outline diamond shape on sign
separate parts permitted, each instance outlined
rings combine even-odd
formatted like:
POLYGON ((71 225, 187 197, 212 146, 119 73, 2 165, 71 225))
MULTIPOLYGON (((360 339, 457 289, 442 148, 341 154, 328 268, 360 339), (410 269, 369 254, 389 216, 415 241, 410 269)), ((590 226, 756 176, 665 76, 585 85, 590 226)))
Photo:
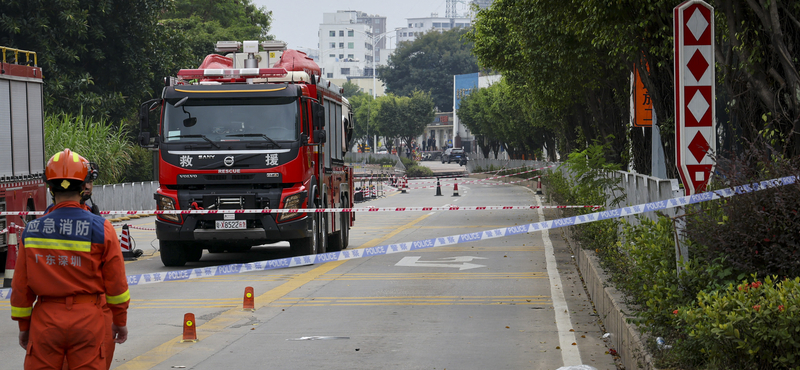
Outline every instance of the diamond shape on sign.
POLYGON ((706 99, 698 89, 687 106, 697 122, 700 122, 703 117, 706 113, 710 105, 706 99))
POLYGON ((699 8, 694 10, 694 12, 686 24, 693 36, 698 41, 705 31, 709 24, 709 23, 703 15, 699 8))
POLYGON ((704 55, 703 55, 698 48, 692 56, 687 64, 688 69, 692 74, 695 80, 699 81, 708 69, 709 64, 704 55))
POLYGON ((706 154, 710 147, 707 141, 702 133, 698 131, 697 133, 688 146, 689 151, 690 151, 699 164, 703 158, 706 154))
POLYGON ((701 182, 705 181, 705 173, 703 172, 697 171, 699 172, 695 172, 695 177, 694 181, 697 182, 701 182))

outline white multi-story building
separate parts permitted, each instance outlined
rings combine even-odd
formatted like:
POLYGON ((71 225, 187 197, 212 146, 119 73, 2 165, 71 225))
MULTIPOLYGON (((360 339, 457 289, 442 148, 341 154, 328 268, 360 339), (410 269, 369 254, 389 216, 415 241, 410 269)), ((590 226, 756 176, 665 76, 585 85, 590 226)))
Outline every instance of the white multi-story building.
POLYGON ((426 32, 431 30, 435 30, 441 32, 448 31, 454 28, 468 28, 471 23, 471 19, 462 17, 454 18, 440 17, 434 12, 430 17, 416 18, 407 18, 408 27, 396 29, 396 38, 397 42, 412 41, 426 32))
POLYGON ((373 76, 373 58, 375 58, 375 66, 385 64, 385 55, 382 59, 380 53, 386 40, 382 35, 386 26, 386 16, 370 15, 359 11, 341 10, 334 13, 323 13, 323 22, 319 27, 319 64, 322 69, 323 77, 334 80, 345 80, 351 77, 373 76))
POLYGON ((443 17, 439 17, 437 13, 432 13, 430 17, 412 18, 407 18, 408 27, 400 28, 396 30, 396 39, 398 43, 404 41, 413 41, 426 32, 433 30, 440 32, 447 31, 454 28, 469 28, 475 15, 470 11, 458 15, 457 7, 459 3, 463 3, 467 10, 474 2, 481 10, 490 6, 494 0, 447 0, 447 14, 443 17))

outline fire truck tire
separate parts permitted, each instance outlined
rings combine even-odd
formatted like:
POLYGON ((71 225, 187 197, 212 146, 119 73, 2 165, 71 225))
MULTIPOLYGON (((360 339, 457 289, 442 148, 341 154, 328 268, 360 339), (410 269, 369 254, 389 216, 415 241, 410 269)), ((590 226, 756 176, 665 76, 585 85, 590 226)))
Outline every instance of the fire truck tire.
POLYGON ((223 253, 225 252, 225 248, 221 246, 209 246, 208 249, 209 253, 223 253))
POLYGON ((342 222, 341 235, 341 245, 342 249, 346 249, 349 245, 349 239, 350 217, 350 213, 346 213, 342 212, 341 215, 342 222))
POLYGON ((171 267, 180 267, 185 265, 187 261, 187 255, 185 247, 179 241, 167 241, 159 240, 161 260, 164 266, 171 267))
POLYGON ((199 261, 202 257, 203 253, 203 247, 196 245, 188 245, 184 247, 185 249, 186 258, 187 262, 195 262, 199 261))
POLYGON ((290 240, 290 247, 293 254, 297 256, 308 255, 316 254, 317 240, 319 232, 318 229, 318 224, 317 222, 318 218, 316 215, 312 217, 312 229, 309 237, 298 239, 290 240))
POLYGON ((231 253, 244 253, 249 251, 253 247, 250 245, 235 245, 237 246, 232 246, 226 247, 226 250, 231 253))
POLYGON ((346 248, 348 243, 348 232, 349 224, 348 220, 349 214, 342 212, 337 215, 341 226, 340 230, 332 234, 329 242, 328 249, 329 252, 336 252, 346 248))
POLYGON ((316 251, 316 253, 326 253, 328 244, 328 234, 327 232, 328 218, 326 213, 319 213, 319 220, 318 227, 319 231, 318 244, 316 251))

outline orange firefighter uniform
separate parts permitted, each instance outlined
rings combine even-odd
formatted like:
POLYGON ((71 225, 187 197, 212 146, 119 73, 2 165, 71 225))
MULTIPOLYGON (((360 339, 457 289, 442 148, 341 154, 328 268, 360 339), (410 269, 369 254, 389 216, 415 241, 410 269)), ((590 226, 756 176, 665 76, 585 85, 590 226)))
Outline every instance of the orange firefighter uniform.
MULTIPOLYGON (((101 307, 102 307, 106 324, 108 335, 106 339, 105 346, 106 369, 110 369, 113 361, 113 357, 115 350, 115 334, 111 327, 113 323, 113 316, 112 312, 108 306, 104 295, 101 295, 101 307)), ((82 202, 80 205, 83 209, 94 214, 99 215, 100 213, 96 203, 91 206, 82 202)), ((69 362, 65 360, 62 370, 70 370, 69 362)), ((54 206, 52 203, 45 211, 45 214, 48 214, 54 206)))
POLYGON ((69 201, 57 204, 50 213, 29 223, 22 236, 11 295, 12 319, 18 320, 20 331, 30 331, 25 362, 25 369, 61 369, 66 358, 72 369, 107 369, 108 326, 103 318, 103 295, 112 314, 113 324, 119 327, 126 326, 128 306, 130 299, 122 254, 116 233, 109 221, 85 211, 78 202, 69 201))

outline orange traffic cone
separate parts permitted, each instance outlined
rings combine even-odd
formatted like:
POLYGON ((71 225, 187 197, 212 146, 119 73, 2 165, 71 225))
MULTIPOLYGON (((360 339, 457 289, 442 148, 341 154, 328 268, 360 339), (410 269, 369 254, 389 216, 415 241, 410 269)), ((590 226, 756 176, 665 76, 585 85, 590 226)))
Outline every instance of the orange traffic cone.
POLYGON ((453 196, 456 197, 460 196, 458 192, 458 183, 454 183, 454 191, 453 196))
POLYGON ((248 310, 255 311, 254 302, 254 292, 253 287, 246 287, 245 290, 244 298, 243 303, 243 310, 248 310))
POLYGON ((7 288, 11 287, 17 259, 17 232, 15 224, 11 222, 8 228, 7 245, 8 245, 3 284, 3 288, 7 288))
POLYGON ((184 315, 183 332, 183 338, 180 342, 185 342, 189 341, 193 342, 197 342, 197 338, 195 317, 193 313, 187 313, 184 315))

